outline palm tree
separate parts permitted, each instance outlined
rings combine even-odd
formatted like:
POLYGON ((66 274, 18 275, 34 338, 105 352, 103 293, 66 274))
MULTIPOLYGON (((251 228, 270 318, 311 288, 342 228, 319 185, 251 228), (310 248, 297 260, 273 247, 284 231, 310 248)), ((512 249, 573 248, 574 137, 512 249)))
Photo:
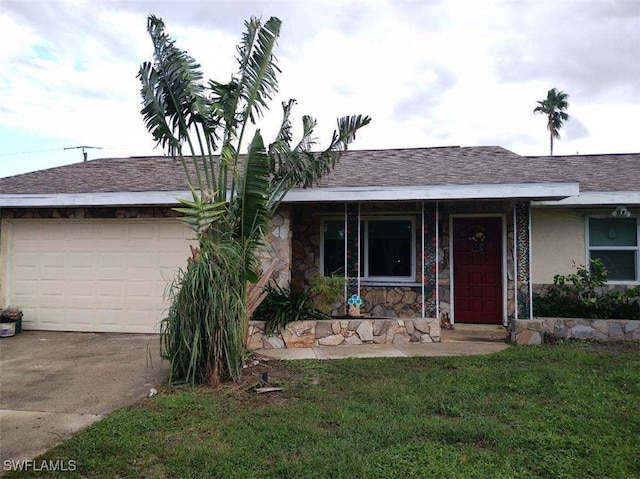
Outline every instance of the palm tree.
POLYGON ((283 103, 283 121, 274 141, 266 146, 259 129, 255 131, 245 154, 241 155, 245 135, 262 115, 278 88, 277 75, 280 71, 273 52, 282 22, 273 16, 264 24, 255 17, 245 22, 245 32, 237 49, 238 72, 227 82, 204 81, 200 66, 165 33, 165 24, 160 18, 150 15, 146 26, 154 48, 153 62, 144 62, 139 71, 145 125, 159 145, 181 162, 192 193, 192 199, 180 199, 183 222, 195 232, 200 247, 194 249, 186 270, 180 271, 170 290, 171 303, 168 315, 162 322, 161 341, 163 355, 170 363, 172 382, 217 384, 223 378, 240 379, 248 319, 246 308, 247 284, 259 280, 259 266, 255 252, 262 244, 264 228, 288 191, 295 186, 311 187, 332 169, 355 137, 357 131, 370 122, 370 117, 358 115, 339 118, 329 146, 319 153, 313 153, 315 120, 307 115, 302 118, 302 138, 294 145, 290 117, 295 100, 283 103))
POLYGON ((547 128, 550 133, 550 155, 553 156, 553 142, 554 138, 560 139, 559 131, 565 121, 569 120, 569 116, 565 111, 568 107, 568 97, 570 96, 562 91, 559 91, 555 88, 551 88, 547 93, 546 99, 537 102, 539 106, 534 109, 533 112, 548 115, 547 128))

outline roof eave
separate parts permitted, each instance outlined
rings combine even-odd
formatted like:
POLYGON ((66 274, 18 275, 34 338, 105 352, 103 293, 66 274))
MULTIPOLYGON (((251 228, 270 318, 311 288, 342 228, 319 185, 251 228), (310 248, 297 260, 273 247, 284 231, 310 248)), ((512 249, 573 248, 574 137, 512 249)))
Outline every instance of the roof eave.
MULTIPOLYGON (((510 184, 433 185, 378 187, 374 186, 295 188, 289 191, 284 198, 284 203, 311 202, 394 201, 429 200, 458 200, 519 199, 556 201, 579 195, 579 183, 514 183, 510 184)), ((150 191, 142 192, 70 193, 66 194, 0 194, 0 207, 9 208, 41 207, 97 207, 173 205, 178 204, 177 198, 191 198, 190 191, 150 191)))
POLYGON ((172 205, 178 205, 177 198, 191 198, 191 191, 151 191, 147 192, 120 192, 86 193, 42 194, 0 194, 0 207, 9 208, 40 207, 109 207, 172 205))
POLYGON ((380 187, 371 186, 353 187, 323 187, 304 189, 296 188, 289 191, 283 201, 291 203, 302 202, 328 202, 428 200, 516 199, 557 200, 579 194, 579 183, 529 183, 495 184, 445 185, 402 186, 380 187))
POLYGON ((578 195, 565 198, 564 199, 533 201, 531 206, 578 206, 601 205, 619 205, 640 204, 640 191, 604 191, 605 192, 582 192, 578 195))

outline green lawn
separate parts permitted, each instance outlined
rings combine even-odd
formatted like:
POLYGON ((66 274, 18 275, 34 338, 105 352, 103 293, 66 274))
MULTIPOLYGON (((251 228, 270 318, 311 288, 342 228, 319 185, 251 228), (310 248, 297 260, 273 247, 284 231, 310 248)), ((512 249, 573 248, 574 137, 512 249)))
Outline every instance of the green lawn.
POLYGON ((640 478, 640 344, 619 344, 606 347, 581 343, 539 347, 514 347, 489 357, 354 359, 337 361, 271 362, 247 368, 245 382, 216 389, 162 390, 159 395, 114 413, 41 458, 77 461, 76 477, 321 478, 496 478, 532 477, 567 478, 640 478), (270 381, 285 388, 284 392, 258 395, 252 389, 263 371, 269 371, 270 381))

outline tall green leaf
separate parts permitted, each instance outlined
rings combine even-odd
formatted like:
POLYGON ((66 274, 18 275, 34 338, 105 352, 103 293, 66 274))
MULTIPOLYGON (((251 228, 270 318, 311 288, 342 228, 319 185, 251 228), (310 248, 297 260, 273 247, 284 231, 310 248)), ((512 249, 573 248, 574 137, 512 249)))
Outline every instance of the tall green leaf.
POLYGON ((243 175, 240 186, 238 198, 239 209, 238 214, 239 235, 242 241, 256 241, 262 238, 263 229, 267 224, 269 217, 266 207, 270 178, 269 161, 260 130, 256 130, 244 161, 243 175))
MULTIPOLYGON (((141 92, 144 106, 142 112, 147 129, 151 132, 155 140, 173 156, 179 156, 183 162, 188 179, 190 175, 183 158, 183 143, 187 143, 198 180, 197 187, 201 192, 205 190, 200 165, 195 155, 203 155, 207 153, 206 143, 215 149, 215 121, 211 122, 211 113, 212 107, 209 100, 204 94, 203 76, 199 64, 184 51, 179 49, 165 32, 164 21, 152 15, 148 19, 147 29, 154 47, 154 63, 146 62, 141 66, 138 75, 142 84, 141 92), (196 133, 199 145, 194 144, 191 132, 196 133), (199 135, 202 131, 207 137, 206 141, 199 135)), ((205 162, 202 167, 208 191, 212 191, 214 182, 213 173, 205 162)))
POLYGON ((315 125, 315 121, 309 117, 303 117, 303 138, 289 155, 278 153, 279 159, 278 166, 274 173, 274 178, 267 207, 269 211, 274 211, 287 193, 293 186, 311 187, 330 172, 334 167, 348 147, 355 139, 358 130, 370 123, 371 119, 367 116, 356 115, 338 118, 338 127, 333 133, 331 144, 318 155, 309 150, 315 143, 312 136, 315 125))

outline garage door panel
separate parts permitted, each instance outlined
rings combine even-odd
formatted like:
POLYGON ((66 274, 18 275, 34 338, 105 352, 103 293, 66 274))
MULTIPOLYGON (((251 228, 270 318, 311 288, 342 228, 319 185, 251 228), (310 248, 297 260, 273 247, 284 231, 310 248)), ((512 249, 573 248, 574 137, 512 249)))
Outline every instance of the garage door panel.
POLYGON ((113 298, 122 298, 124 293, 123 289, 124 287, 123 281, 117 279, 113 280, 100 279, 95 282, 95 294, 100 297, 113 298))
MULTIPOLYGON (((172 224, 159 230, 158 235, 158 239, 181 239, 185 238, 185 226, 176 219, 172 224)), ((186 230, 186 238, 190 240, 193 238, 194 233, 190 230, 186 230)))
POLYGON ((124 318, 125 314, 123 310, 119 308, 117 309, 113 309, 103 308, 105 309, 96 310, 93 316, 93 323, 96 325, 103 325, 107 327, 112 327, 114 328, 121 324, 124 318))
POLYGON ((148 228, 143 225, 129 225, 127 229, 127 235, 130 240, 146 240, 153 241, 157 236, 158 228, 148 228))
POLYGON ((94 237, 99 238, 113 240, 120 240, 126 236, 126 225, 119 223, 115 223, 109 222, 100 224, 95 227, 95 232, 94 237))
POLYGON ((115 268, 120 269, 123 265, 123 253, 112 252, 110 253, 103 253, 99 254, 98 259, 98 264, 100 268, 106 269, 111 268, 115 268))
POLYGON ((13 270, 15 275, 20 278, 20 275, 24 275, 29 278, 33 278, 34 273, 38 268, 38 257, 36 254, 26 253, 15 253, 12 258, 14 265, 13 270))
POLYGON ((145 281, 139 281, 129 280, 127 283, 128 295, 130 299, 134 300, 142 298, 143 299, 152 298, 154 294, 153 282, 145 281))
POLYGON ((175 265, 179 265, 179 267, 185 267, 187 263, 187 260, 191 255, 189 251, 185 251, 184 253, 180 254, 171 254, 167 253, 165 254, 159 253, 157 261, 158 261, 158 265, 162 270, 166 270, 173 273, 178 269, 175 265))
MULTIPOLYGON (((45 306, 47 307, 33 308, 29 312, 25 310, 24 315, 25 319, 31 316, 31 314, 36 313, 37 324, 34 325, 41 325, 50 327, 57 326, 63 326, 69 321, 69 316, 67 313, 67 308, 63 306, 59 307, 45 306)), ((31 325, 28 321, 25 324, 29 326, 31 325)))
POLYGON ((96 247, 97 241, 89 239, 82 239, 74 236, 67 241, 63 248, 57 250, 66 253, 83 253, 94 254, 96 251, 96 247))
POLYGON ((127 266, 135 270, 139 268, 151 268, 156 260, 154 253, 139 253, 137 254, 131 254, 127 255, 127 266))
MULTIPOLYGON (((95 267, 95 259, 94 254, 89 252, 83 253, 75 251, 72 251, 67 254, 68 266, 72 268, 86 269, 90 269, 95 267)), ((78 274, 83 274, 79 272, 78 274)))
POLYGON ((91 281, 91 277, 89 276, 83 281, 77 281, 73 280, 68 282, 68 296, 70 300, 74 300, 85 301, 89 298, 93 297, 95 293, 95 282, 91 281))
POLYGON ((67 319, 69 327, 76 328, 86 330, 96 330, 91 327, 96 325, 92 322, 92 318, 95 314, 94 313, 94 309, 89 307, 82 308, 65 308, 64 313, 67 319))
POLYGON ((14 279, 12 286, 12 294, 16 296, 28 297, 30 296, 39 294, 40 290, 40 282, 35 282, 30 278, 28 279, 14 279))
POLYGON ((11 220, 9 240, 10 268, 8 272, 9 303, 21 307, 24 313, 23 324, 26 329, 138 332, 157 332, 159 322, 168 306, 164 296, 167 285, 174 277, 177 269, 186 265, 192 232, 175 220, 70 220, 11 220))
POLYGON ((17 245, 13 252, 16 254, 37 254, 40 250, 40 242, 36 240, 29 238, 25 238, 21 240, 19 245, 17 245))
POLYGON ((67 292, 67 288, 65 282, 57 280, 44 280, 40 282, 40 291, 43 296, 64 296, 67 292))

